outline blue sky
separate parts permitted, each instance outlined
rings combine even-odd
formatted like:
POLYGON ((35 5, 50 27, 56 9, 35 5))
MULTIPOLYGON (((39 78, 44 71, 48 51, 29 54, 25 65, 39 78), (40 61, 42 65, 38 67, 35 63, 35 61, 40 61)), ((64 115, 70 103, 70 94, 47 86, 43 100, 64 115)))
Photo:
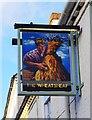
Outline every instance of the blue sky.
MULTIPOLYGON (((4 2, 0 2, 1 3, 0 8, 0 14, 1 12, 0 21, 0 25, 2 25, 0 28, 0 38, 1 36, 0 45, 0 66, 2 66, 0 70, 1 75, 0 76, 1 83, 0 86, 0 99, 1 108, 2 108, 0 112, 0 118, 2 118, 6 102, 8 92, 11 79, 12 76, 17 73, 17 64, 18 66, 17 59, 17 46, 12 46, 12 38, 17 38, 17 30, 14 29, 14 23, 28 23, 32 22, 35 24, 47 24, 49 23, 49 19, 52 12, 57 12, 61 13, 64 10, 65 6, 66 3, 64 2, 68 0, 65 0, 60 2, 60 0, 49 0, 50 2, 47 1, 43 2, 35 0, 33 1, 35 2, 22 2, 24 1, 20 2, 6 2, 6 0, 2 1, 4 2), (1 8, 2 6, 2 10, 1 8)), ((18 0, 20 1, 22 0, 18 0)))

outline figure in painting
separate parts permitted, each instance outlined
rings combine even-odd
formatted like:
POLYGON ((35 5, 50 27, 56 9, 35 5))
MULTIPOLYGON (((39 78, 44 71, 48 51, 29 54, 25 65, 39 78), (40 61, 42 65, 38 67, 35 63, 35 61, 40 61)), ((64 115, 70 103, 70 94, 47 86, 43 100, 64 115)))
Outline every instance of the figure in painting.
POLYGON ((61 40, 53 39, 52 41, 48 41, 48 47, 46 47, 46 42, 40 38, 36 39, 35 43, 37 47, 37 48, 25 54, 23 59, 24 63, 27 67, 24 69, 23 70, 23 74, 24 80, 30 80, 43 81, 41 80, 46 81, 68 81, 70 80, 70 76, 66 69, 65 68, 62 63, 62 61, 61 57, 59 57, 56 53, 57 49, 62 45, 62 41, 61 40))
POLYGON ((25 54, 23 58, 23 62, 27 67, 23 69, 23 76, 24 80, 34 80, 35 78, 34 79, 36 71, 42 69, 40 70, 44 70, 46 65, 43 63, 42 62, 46 54, 46 46, 45 41, 40 38, 37 38, 35 42, 36 45, 36 49, 30 51, 25 54))

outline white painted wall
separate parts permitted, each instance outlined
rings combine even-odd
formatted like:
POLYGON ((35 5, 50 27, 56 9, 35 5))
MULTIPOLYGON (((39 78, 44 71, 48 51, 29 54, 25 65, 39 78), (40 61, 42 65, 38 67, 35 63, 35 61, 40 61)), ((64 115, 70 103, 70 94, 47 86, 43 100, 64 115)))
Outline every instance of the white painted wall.
MULTIPOLYGON (((80 97, 77 96, 77 117, 80 118, 90 118, 90 14, 89 7, 88 7, 85 12, 80 21, 79 24, 82 28, 82 33, 79 38, 79 53, 80 63, 80 67, 81 81, 84 82, 84 87, 82 89, 82 96, 80 97)), ((75 100, 71 105, 71 115, 74 119, 75 115, 76 117, 75 112, 75 107, 74 109, 75 102, 74 104, 75 100)))
POLYGON ((37 103, 38 111, 38 118, 44 118, 44 97, 40 96, 37 102, 39 103, 37 103))
POLYGON ((13 88, 11 94, 9 103, 8 108, 7 114, 6 118, 12 118, 16 117, 16 113, 18 110, 18 102, 17 89, 17 81, 14 81, 13 88))
POLYGON ((11 93, 10 99, 8 107, 7 114, 6 118, 16 118, 17 112, 18 112, 21 105, 23 101, 24 97, 25 96, 18 96, 18 86, 17 79, 16 76, 13 84, 13 87, 11 93))
POLYGON ((63 97, 62 95, 62 97, 58 96, 59 97, 54 96, 52 97, 51 98, 51 105, 52 115, 51 113, 52 116, 50 117, 55 118, 61 118, 62 115, 62 118, 68 118, 68 114, 67 111, 68 113, 67 108, 67 97, 63 97))

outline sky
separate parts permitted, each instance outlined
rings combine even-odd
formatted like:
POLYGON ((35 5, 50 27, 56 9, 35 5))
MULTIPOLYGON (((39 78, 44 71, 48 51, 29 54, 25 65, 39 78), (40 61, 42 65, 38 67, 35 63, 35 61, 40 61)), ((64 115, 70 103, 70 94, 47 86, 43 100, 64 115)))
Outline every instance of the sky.
POLYGON ((1 0, 0 3, 0 39, 0 67, 1 65, 0 71, 1 75, 0 76, 0 105, 1 109, 0 114, 0 118, 4 117, 3 116, 4 109, 6 104, 7 96, 10 84, 11 78, 12 76, 18 72, 18 58, 17 53, 18 55, 17 46, 12 46, 12 38, 17 38, 17 30, 14 29, 14 24, 17 23, 25 23, 30 24, 28 23, 33 22, 33 24, 47 24, 49 23, 49 19, 52 12, 57 12, 61 13, 64 9, 66 4, 65 2, 68 0, 46 0, 43 2, 38 0, 30 1, 30 2, 26 0, 18 0, 18 2, 11 2, 11 0, 7 2, 6 0, 1 0))

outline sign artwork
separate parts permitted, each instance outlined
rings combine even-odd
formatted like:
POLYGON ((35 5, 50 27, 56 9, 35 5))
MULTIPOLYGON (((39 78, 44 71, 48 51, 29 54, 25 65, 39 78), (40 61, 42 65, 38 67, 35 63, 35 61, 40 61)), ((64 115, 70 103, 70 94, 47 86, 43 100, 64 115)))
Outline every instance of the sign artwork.
POLYGON ((23 79, 22 77, 23 87, 23 91, 71 91, 71 87, 70 82, 71 84, 70 69, 70 57, 68 33, 57 33, 41 32, 25 31, 23 32, 22 33, 22 73, 23 79))

